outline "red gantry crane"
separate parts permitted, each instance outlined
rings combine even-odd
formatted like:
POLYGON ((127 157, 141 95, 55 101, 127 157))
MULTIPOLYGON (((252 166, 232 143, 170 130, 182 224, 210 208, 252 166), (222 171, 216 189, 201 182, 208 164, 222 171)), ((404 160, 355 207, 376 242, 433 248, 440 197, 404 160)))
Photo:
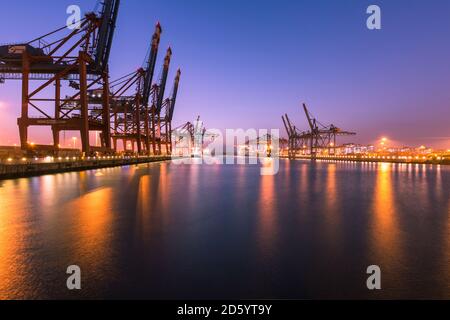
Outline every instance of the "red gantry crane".
POLYGON ((178 69, 175 77, 174 84, 170 98, 166 98, 163 104, 163 108, 165 108, 165 116, 161 120, 161 136, 162 142, 165 146, 166 154, 172 154, 172 123, 174 112, 177 96, 181 74, 181 70, 178 69))
POLYGON ((146 68, 141 68, 135 72, 112 82, 112 86, 115 92, 111 98, 112 106, 113 132, 112 136, 114 149, 117 151, 117 140, 123 140, 124 151, 128 153, 128 146, 131 145, 131 152, 135 152, 136 145, 138 154, 142 154, 144 149, 147 155, 153 154, 158 155, 162 155, 161 144, 164 143, 166 147, 166 154, 171 154, 171 126, 181 74, 181 70, 178 70, 175 79, 174 87, 170 98, 163 99, 167 80, 172 52, 171 48, 168 48, 165 58, 161 76, 158 84, 152 84, 162 30, 160 24, 158 23, 153 34, 149 56, 148 56, 146 68), (133 95, 128 94, 128 89, 136 87, 135 94, 133 95), (165 111, 164 117, 160 117, 163 110, 165 111))
POLYGON ((151 103, 150 113, 151 117, 151 127, 152 149, 154 155, 161 155, 161 113, 163 106, 165 89, 172 55, 172 49, 169 47, 167 50, 160 78, 159 83, 153 85, 150 93, 151 103))
POLYGON ((29 143, 29 135, 28 130, 30 126, 39 126, 50 127, 53 132, 53 146, 40 146, 48 149, 57 151, 60 147, 59 136, 61 131, 71 130, 80 132, 82 150, 84 154, 89 154, 95 149, 90 146, 89 135, 91 131, 101 132, 101 152, 107 152, 111 150, 110 128, 110 110, 108 74, 108 62, 114 34, 115 26, 119 10, 120 0, 104 0, 100 12, 96 13, 89 13, 81 20, 80 28, 71 30, 69 34, 65 34, 69 29, 65 26, 26 43, 0 46, 0 73, 4 79, 17 79, 22 81, 22 98, 21 115, 18 122, 22 150, 29 150, 36 147, 29 143), (99 94, 88 96, 88 90, 100 84, 99 94), (29 85, 33 81, 33 90, 29 85))
POLYGON ((151 85, 155 68, 162 30, 161 25, 157 23, 151 42, 151 46, 145 69, 141 68, 135 72, 120 78, 110 84, 114 90, 111 99, 111 108, 113 123, 113 132, 112 136, 114 149, 117 153, 117 140, 122 140, 124 151, 127 152, 128 147, 128 143, 131 143, 133 153, 136 144, 138 153, 141 154, 144 147, 147 154, 150 155, 150 110, 148 104, 149 98, 151 91, 151 85), (135 88, 134 95, 126 94, 130 88, 135 88))

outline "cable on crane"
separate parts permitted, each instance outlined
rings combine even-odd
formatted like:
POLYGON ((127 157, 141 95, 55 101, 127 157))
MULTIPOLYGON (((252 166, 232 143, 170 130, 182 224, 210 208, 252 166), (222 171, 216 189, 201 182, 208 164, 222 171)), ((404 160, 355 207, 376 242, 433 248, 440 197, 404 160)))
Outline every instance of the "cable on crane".
MULTIPOLYGON (((134 72, 136 71, 132 72, 121 77, 110 82, 110 85, 115 84, 115 83, 124 79, 132 76, 135 75, 136 72, 134 72)), ((127 78, 126 80, 128 80, 127 78)))

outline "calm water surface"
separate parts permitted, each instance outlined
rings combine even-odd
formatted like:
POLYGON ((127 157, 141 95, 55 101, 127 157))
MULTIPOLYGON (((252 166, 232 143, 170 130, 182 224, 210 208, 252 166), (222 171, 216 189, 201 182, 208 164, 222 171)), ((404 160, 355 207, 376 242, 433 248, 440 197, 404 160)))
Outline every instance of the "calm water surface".
POLYGON ((282 160, 279 175, 261 177, 258 166, 180 165, 165 163, 45 176, 27 179, 0 181, 0 298, 284 298, 450 298, 450 168, 442 166, 316 162, 282 160), (382 291, 370 293, 366 288, 366 268, 374 263, 382 268, 382 291), (82 268, 82 291, 70 292, 66 289, 66 267, 75 264, 82 268))

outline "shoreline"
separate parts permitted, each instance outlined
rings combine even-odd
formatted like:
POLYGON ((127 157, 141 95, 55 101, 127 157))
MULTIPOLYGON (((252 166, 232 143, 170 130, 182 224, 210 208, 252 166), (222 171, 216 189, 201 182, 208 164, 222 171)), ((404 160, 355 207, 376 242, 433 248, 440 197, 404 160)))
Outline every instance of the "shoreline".
MULTIPOLYGON (((79 160, 73 161, 61 161, 46 163, 31 163, 9 164, 0 164, 0 180, 10 180, 40 176, 44 175, 71 172, 75 172, 105 168, 151 163, 167 161, 172 160, 172 156, 152 156, 152 157, 108 159, 79 160)), ((358 157, 316 157, 315 160, 326 161, 345 162, 368 163, 385 163, 402 164, 443 165, 447 166, 450 165, 450 160, 446 159, 442 160, 390 159, 378 159, 358 157)), ((279 159, 292 160, 305 160, 314 161, 308 156, 298 156, 294 159, 287 156, 280 156, 279 159)))
POLYGON ((76 172, 104 168, 124 166, 148 163, 161 162, 171 160, 172 156, 155 156, 153 157, 131 158, 108 159, 104 160, 97 159, 91 160, 81 160, 66 162, 62 161, 58 162, 44 163, 3 164, 0 164, 0 180, 12 180, 22 178, 27 178, 51 174, 55 174, 69 172, 76 172))
MULTIPOLYGON (((437 160, 433 160, 427 159, 428 160, 414 159, 390 159, 386 157, 384 158, 368 158, 353 156, 355 157, 321 157, 319 156, 314 159, 316 160, 327 161, 348 162, 371 163, 383 163, 406 164, 414 164, 437 165, 450 165, 450 159, 437 160)), ((290 158, 287 156, 280 156, 280 159, 295 160, 315 160, 308 156, 297 156, 294 158, 290 158)))

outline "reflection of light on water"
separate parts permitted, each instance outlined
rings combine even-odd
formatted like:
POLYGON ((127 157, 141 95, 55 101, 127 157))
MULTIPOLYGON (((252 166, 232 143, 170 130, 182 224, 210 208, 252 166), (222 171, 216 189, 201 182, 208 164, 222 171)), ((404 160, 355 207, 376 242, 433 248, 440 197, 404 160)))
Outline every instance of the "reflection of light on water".
POLYGON ((150 212, 150 200, 151 196, 150 191, 150 176, 146 175, 141 177, 140 176, 139 184, 138 201, 137 208, 139 216, 143 216, 150 212))
POLYGON ((189 195, 188 199, 190 203, 190 207, 195 208, 197 205, 198 201, 201 201, 201 195, 195 190, 198 190, 199 186, 199 182, 200 166, 194 164, 189 167, 187 179, 188 183, 186 186, 186 191, 189 195))
POLYGON ((398 225, 396 219, 396 208, 393 193, 392 169, 392 165, 387 163, 383 163, 378 166, 373 206, 372 235, 372 243, 376 256, 375 262, 380 263, 376 261, 384 262, 386 268, 392 267, 392 265, 396 259, 399 259, 399 248, 398 225))
POLYGON ((0 299, 18 299, 25 298, 26 293, 30 290, 27 280, 27 271, 24 269, 28 262, 27 243, 31 235, 30 225, 27 221, 27 214, 28 198, 18 196, 18 194, 28 195, 29 187, 29 181, 25 179, 20 179, 14 187, 12 180, 7 183, 4 188, 0 189, 1 194, 0 199, 0 293, 0 299))
POLYGON ((336 191, 336 164, 329 164, 327 167, 326 191, 326 198, 327 210, 332 212, 336 210, 336 196, 337 198, 336 191))
POLYGON ((132 183, 132 182, 139 167, 135 165, 130 165, 125 172, 127 172, 128 179, 128 183, 132 183))
POLYGON ((273 165, 273 159, 268 157, 263 157, 265 158, 261 158, 261 160, 260 160, 263 167, 272 167, 273 165))
POLYGON ((78 177, 78 185, 80 192, 80 194, 84 194, 88 192, 89 191, 88 186, 88 177, 86 172, 84 171, 82 171, 78 173, 72 171, 71 176, 73 173, 73 177, 76 181, 78 177))
POLYGON ((73 219, 71 223, 71 231, 73 250, 73 259, 82 266, 87 266, 92 270, 105 264, 111 255, 111 248, 110 244, 112 236, 112 222, 114 214, 112 204, 114 198, 112 188, 101 188, 83 195, 67 204, 65 211, 70 213, 73 219))
POLYGON ((435 190, 437 195, 439 199, 440 201, 441 199, 443 194, 442 191, 443 191, 441 171, 441 167, 439 164, 436 168, 436 179, 435 190))
POLYGON ((273 254, 274 241, 275 233, 275 204, 275 191, 274 176, 261 176, 260 192, 259 199, 259 206, 258 229, 259 240, 261 244, 261 251, 263 251, 263 255, 273 254))
POLYGON ((338 205, 337 199, 336 164, 327 164, 326 180, 325 207, 324 213, 326 221, 326 228, 327 236, 330 237, 332 245, 337 245, 337 239, 339 228, 338 224, 339 222, 339 211, 337 207, 338 205))
POLYGON ((142 239, 145 241, 149 235, 151 225, 148 220, 149 216, 151 213, 151 199, 152 195, 150 191, 151 187, 151 178, 148 174, 144 176, 140 177, 139 183, 139 187, 137 203, 137 210, 136 217, 137 215, 136 224, 136 234, 140 241, 142 239))
POLYGON ((308 165, 304 164, 302 164, 300 170, 300 184, 299 197, 301 198, 302 202, 305 202, 307 198, 306 197, 308 189, 309 181, 308 169, 308 165))
POLYGON ((168 164, 163 162, 160 166, 159 184, 158 193, 158 198, 159 198, 162 209, 163 212, 167 211, 169 203, 169 187, 168 185, 169 181, 168 174, 169 176, 168 168, 168 164))
POLYGON ((444 204, 447 200, 447 211, 446 218, 447 216, 446 227, 443 231, 443 241, 444 243, 443 248, 446 253, 442 255, 443 261, 442 265, 443 267, 442 273, 446 279, 444 281, 447 285, 446 292, 445 292, 447 299, 450 292, 450 198, 448 195, 448 186, 443 183, 446 179, 441 176, 448 177, 448 169, 444 165, 442 169, 441 166, 437 166, 436 173, 436 192, 437 198, 441 203, 441 200, 444 204), (441 171, 444 167, 444 172, 441 171))
POLYGON ((54 175, 48 175, 40 178, 40 185, 42 190, 40 192, 40 203, 41 207, 51 207, 54 203, 56 199, 57 194, 56 185, 56 176, 54 175))
MULTIPOLYGON (((158 165, 158 174, 154 175, 150 174, 144 175, 139 177, 139 182, 137 202, 136 208, 137 208, 136 230, 138 230, 138 236, 144 238, 148 238, 150 232, 156 228, 160 228, 170 221, 170 209, 171 201, 176 201, 177 199, 171 198, 172 194, 170 183, 170 174, 169 165, 166 163, 162 163, 158 165)), ((155 171, 149 171, 154 173, 155 171)))
POLYGON ((448 206, 447 219, 448 217, 447 227, 447 231, 446 236, 445 234, 447 244, 446 257, 446 261, 444 261, 444 266, 446 266, 446 273, 447 281, 446 280, 448 292, 449 290, 450 292, 450 200, 449 198, 447 208, 448 206))
MULTIPOLYGON (((245 174, 247 169, 245 166, 237 166, 236 169, 238 170, 238 174, 236 176, 236 185, 235 200, 235 204, 236 208, 240 208, 245 201, 246 199, 246 176, 245 174)), ((219 167, 217 165, 217 172, 219 171, 219 167)))
MULTIPOLYGON (((0 299, 14 298, 18 299, 34 297, 42 292, 38 284, 42 275, 36 274, 33 264, 43 258, 40 246, 44 244, 49 245, 42 248, 46 252, 58 253, 58 259, 51 259, 50 264, 55 265, 68 258, 66 263, 76 263, 86 270, 93 270, 88 274, 97 276, 101 275, 104 267, 108 268, 112 251, 112 222, 115 215, 112 208, 113 192, 111 188, 98 189, 88 193, 60 207, 55 207, 59 195, 57 188, 71 183, 73 178, 71 174, 63 174, 8 182, 1 191, 0 202, 0 271, 0 299), (52 213, 40 216, 39 212, 46 213, 52 213), (43 231, 48 231, 43 239, 43 231)), ((80 175, 80 185, 84 176, 80 175)), ((84 185, 79 188, 84 189, 84 185)))

